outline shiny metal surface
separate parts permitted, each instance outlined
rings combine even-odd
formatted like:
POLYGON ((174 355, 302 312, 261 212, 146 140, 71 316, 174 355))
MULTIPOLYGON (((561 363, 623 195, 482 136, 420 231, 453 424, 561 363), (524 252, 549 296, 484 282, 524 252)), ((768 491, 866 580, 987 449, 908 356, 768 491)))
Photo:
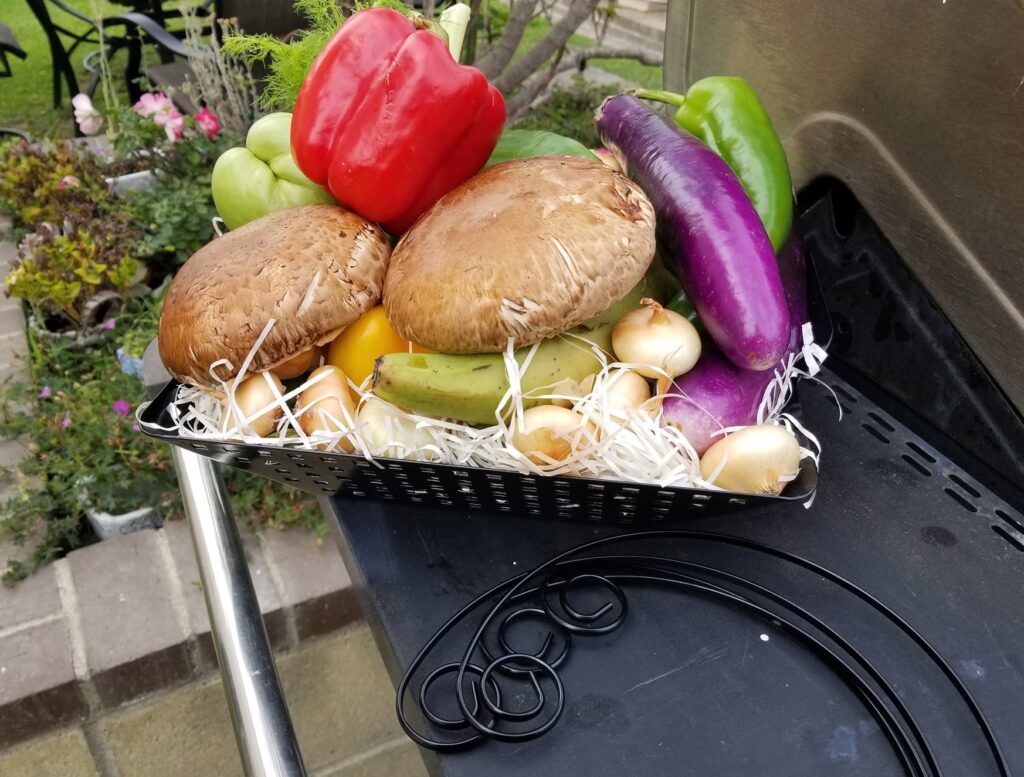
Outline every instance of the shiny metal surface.
POLYGON ((299 777, 306 774, 273 659, 257 599, 222 481, 212 461, 186 450, 171 448, 190 526, 211 624, 214 643, 245 773, 254 777, 299 777))
POLYGON ((1024 335, 1024 4, 1007 0, 864 0, 849 2, 804 0, 671 0, 667 14, 665 86, 678 92, 702 76, 721 73, 745 76, 759 92, 786 146, 797 189, 820 176, 833 176, 848 185, 1019 410, 1024 411, 1024 370, 1018 357, 1024 335))

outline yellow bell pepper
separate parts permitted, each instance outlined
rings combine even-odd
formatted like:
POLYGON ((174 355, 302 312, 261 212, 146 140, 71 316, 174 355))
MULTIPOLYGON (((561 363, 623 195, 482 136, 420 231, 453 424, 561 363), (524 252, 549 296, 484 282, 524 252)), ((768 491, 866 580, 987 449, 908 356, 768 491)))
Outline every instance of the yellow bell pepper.
POLYGON ((343 330, 339 336, 332 342, 328 350, 327 363, 338 367, 357 385, 361 385, 365 379, 371 375, 377 358, 386 354, 403 352, 434 353, 430 349, 411 343, 395 332, 387 318, 383 306, 378 305, 367 311, 356 321, 343 330))

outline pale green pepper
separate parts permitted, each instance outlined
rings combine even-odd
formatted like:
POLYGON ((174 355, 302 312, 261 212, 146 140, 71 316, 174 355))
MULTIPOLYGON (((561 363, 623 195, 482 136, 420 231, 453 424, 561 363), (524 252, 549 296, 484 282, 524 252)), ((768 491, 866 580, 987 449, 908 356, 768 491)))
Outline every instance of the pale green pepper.
POLYGON ((306 177, 297 166, 291 154, 290 137, 292 115, 288 113, 273 113, 256 120, 247 134, 245 146, 230 149, 220 156, 213 169, 211 181, 212 196, 218 213, 229 229, 233 229, 271 212, 299 205, 335 202, 329 194, 306 177))

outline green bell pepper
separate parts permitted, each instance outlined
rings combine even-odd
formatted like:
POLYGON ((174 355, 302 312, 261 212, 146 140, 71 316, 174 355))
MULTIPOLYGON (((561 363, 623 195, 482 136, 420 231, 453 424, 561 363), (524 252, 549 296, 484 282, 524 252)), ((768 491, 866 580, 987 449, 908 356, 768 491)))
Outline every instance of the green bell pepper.
POLYGON ((291 154, 290 137, 292 115, 288 113, 273 113, 256 120, 247 134, 245 147, 232 148, 221 155, 214 166, 211 179, 212 194, 217 211, 228 227, 234 229, 271 212, 299 205, 335 202, 329 194, 310 180, 299 170, 291 154))
POLYGON ((761 218, 776 253, 783 247, 791 229, 793 201, 792 183, 784 149, 758 96, 746 81, 737 77, 711 76, 694 83, 685 95, 659 90, 630 90, 635 96, 676 106, 675 123, 702 140, 728 163, 739 179, 761 218))
POLYGON ((597 156, 581 143, 573 139, 543 130, 528 130, 504 129, 494 150, 484 167, 487 168, 507 161, 549 155, 570 155, 597 160, 597 156))

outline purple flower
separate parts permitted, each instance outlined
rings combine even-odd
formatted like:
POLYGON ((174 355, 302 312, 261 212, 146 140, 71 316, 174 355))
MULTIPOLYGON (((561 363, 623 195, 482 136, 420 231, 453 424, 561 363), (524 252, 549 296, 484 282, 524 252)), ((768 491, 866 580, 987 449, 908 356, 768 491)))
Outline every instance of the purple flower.
POLYGON ((37 396, 41 399, 46 399, 50 397, 52 393, 52 391, 49 385, 45 385, 39 392, 37 396))
POLYGON ((139 432, 141 431, 140 427, 141 426, 137 423, 132 426, 133 431, 139 432))
POLYGON ((105 330, 114 330, 116 323, 116 318, 110 318, 101 323, 101 328, 105 330))
POLYGON ((124 400, 117 400, 112 405, 113 412, 119 415, 127 417, 131 414, 131 404, 124 400))
POLYGON ((66 429, 70 427, 71 423, 71 415, 70 411, 66 411, 64 416, 60 424, 62 429, 66 429))

